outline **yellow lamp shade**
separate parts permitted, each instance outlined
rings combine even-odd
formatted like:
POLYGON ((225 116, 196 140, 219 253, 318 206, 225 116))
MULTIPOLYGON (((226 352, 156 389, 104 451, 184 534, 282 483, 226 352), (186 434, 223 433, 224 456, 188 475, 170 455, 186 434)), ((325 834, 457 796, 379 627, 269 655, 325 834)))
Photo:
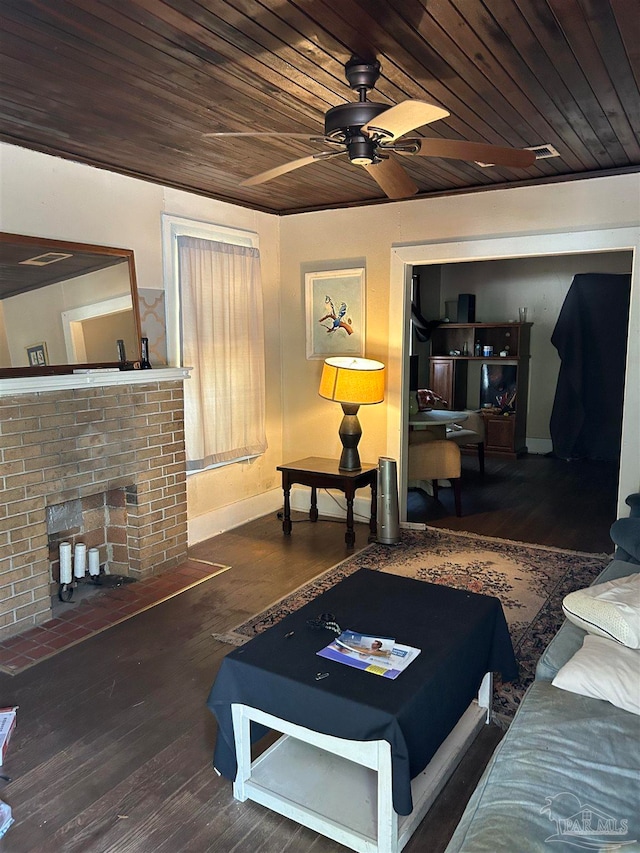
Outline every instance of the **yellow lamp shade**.
POLYGON ((319 395, 327 399, 342 403, 357 405, 375 404, 384 401, 384 377, 385 369, 382 363, 374 360, 350 357, 333 357, 325 360, 319 388, 319 395))

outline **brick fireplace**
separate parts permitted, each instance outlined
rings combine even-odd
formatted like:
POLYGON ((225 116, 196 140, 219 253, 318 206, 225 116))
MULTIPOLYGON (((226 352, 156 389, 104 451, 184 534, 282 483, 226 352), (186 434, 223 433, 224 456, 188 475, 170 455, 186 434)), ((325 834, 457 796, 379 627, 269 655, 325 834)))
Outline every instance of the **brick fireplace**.
MULTIPOLYGON (((23 380, 16 393, 2 389, 0 409, 0 640, 20 633, 51 618, 51 588, 57 578, 55 549, 49 549, 48 520, 64 502, 79 502, 90 506, 116 500, 125 506, 118 544, 127 555, 126 562, 118 562, 117 572, 141 579, 173 568, 187 557, 187 522, 182 371, 168 369, 163 379, 154 380, 147 372, 123 373, 84 377, 51 377, 23 380), (44 385, 46 390, 29 390, 44 385)), ((5 380, 5 385, 19 380, 5 380)))

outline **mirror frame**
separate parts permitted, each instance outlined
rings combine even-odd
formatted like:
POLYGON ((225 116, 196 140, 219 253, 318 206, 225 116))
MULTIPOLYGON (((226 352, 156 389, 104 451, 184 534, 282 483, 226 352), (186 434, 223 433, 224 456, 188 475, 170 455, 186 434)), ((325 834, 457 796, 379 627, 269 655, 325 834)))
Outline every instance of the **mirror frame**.
MULTIPOLYGON (((133 360, 126 363, 139 362, 141 355, 141 325, 134 257, 134 251, 130 249, 117 248, 45 238, 0 232, 0 244, 7 243, 18 245, 44 247, 53 251, 84 252, 112 257, 117 256, 127 260, 135 331, 137 339, 138 351, 133 360)), ((47 376, 73 373, 76 369, 107 368, 121 367, 120 361, 115 361, 71 364, 57 364, 53 365, 0 368, 0 378, 47 376)))

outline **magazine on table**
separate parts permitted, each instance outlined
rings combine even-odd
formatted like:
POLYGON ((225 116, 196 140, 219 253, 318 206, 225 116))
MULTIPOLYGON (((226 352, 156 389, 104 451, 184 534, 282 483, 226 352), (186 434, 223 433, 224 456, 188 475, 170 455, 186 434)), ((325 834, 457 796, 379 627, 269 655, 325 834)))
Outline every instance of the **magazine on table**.
POLYGON ((420 649, 396 643, 394 638, 363 634, 348 629, 324 648, 316 653, 320 656, 365 671, 391 679, 395 679, 419 655, 420 649))

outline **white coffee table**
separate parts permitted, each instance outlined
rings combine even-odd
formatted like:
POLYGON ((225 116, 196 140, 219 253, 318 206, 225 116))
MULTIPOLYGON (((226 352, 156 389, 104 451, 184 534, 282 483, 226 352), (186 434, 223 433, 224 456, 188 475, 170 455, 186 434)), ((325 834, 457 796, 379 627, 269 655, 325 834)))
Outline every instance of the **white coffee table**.
POLYGON ((319 733, 242 704, 231 705, 238 770, 233 786, 234 797, 240 801, 252 800, 340 843, 359 853, 400 853, 459 763, 481 727, 489 722, 492 691, 492 674, 486 673, 477 696, 422 772, 411 781, 414 808, 410 815, 400 816, 393 809, 391 747, 387 741, 354 741, 319 733), (251 720, 282 733, 281 737, 255 760, 251 760, 250 724, 251 720))

